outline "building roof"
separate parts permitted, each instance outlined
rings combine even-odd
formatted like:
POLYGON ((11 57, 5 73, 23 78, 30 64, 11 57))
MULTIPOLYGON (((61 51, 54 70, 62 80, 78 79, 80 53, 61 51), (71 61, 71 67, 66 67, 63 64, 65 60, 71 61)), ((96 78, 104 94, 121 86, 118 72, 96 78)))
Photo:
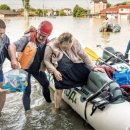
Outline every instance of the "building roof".
POLYGON ((118 13, 118 7, 110 7, 112 8, 107 8, 100 11, 100 13, 103 13, 101 14, 106 13, 118 13))
POLYGON ((130 8, 130 5, 119 5, 118 8, 130 8))
POLYGON ((119 9, 128 9, 129 8, 130 10, 130 5, 118 5, 120 6, 116 6, 108 8, 105 9, 100 11, 100 13, 103 13, 101 14, 106 13, 118 13, 119 9))
POLYGON ((99 3, 100 2, 107 3, 107 0, 91 0, 95 3, 99 3))
POLYGON ((20 13, 16 12, 9 10, 0 10, 0 14, 9 15, 18 15, 20 13))

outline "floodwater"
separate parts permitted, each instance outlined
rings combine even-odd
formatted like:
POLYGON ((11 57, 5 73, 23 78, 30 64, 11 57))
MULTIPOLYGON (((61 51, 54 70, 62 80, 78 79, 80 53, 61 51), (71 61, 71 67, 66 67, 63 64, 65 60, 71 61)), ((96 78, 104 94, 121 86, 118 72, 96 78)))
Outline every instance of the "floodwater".
MULTIPOLYGON (((6 103, 3 110, 2 117, 0 117, 0 130, 55 130, 93 130, 85 121, 68 106, 63 101, 63 105, 62 103, 64 109, 58 112, 56 112, 53 108, 53 104, 50 104, 46 103, 41 93, 41 88, 39 84, 32 77, 32 82, 31 105, 31 110, 25 113, 23 108, 22 101, 22 93, 16 93, 8 94, 7 97, 6 103)), ((117 33, 101 33, 100 34, 99 29, 101 25, 102 19, 96 18, 84 18, 62 17, 50 18, 38 17, 33 17, 35 18, 30 18, 30 25, 37 27, 39 23, 43 20, 47 20, 51 21, 54 27, 54 31, 52 32, 52 36, 49 37, 51 38, 56 37, 63 32, 71 32, 80 42, 83 48, 88 47, 92 49, 99 54, 103 51, 101 49, 96 47, 98 44, 102 45, 102 47, 111 46, 118 51, 124 52, 126 48, 127 43, 130 37, 129 33, 130 31, 130 24, 128 20, 124 19, 110 19, 110 22, 115 23, 113 24, 118 23, 121 27, 121 32, 117 33)), ((24 19, 19 17, 17 18, 8 18, 4 19, 6 23, 7 27, 6 31, 12 42, 16 40, 23 35, 25 28, 24 19)), ((8 71, 10 69, 10 65, 9 61, 6 61, 4 65, 4 72, 8 71)))

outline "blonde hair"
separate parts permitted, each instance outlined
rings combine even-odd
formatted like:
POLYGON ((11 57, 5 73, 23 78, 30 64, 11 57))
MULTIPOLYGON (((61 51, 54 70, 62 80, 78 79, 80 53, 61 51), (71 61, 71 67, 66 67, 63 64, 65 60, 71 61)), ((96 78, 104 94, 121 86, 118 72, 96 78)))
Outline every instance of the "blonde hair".
POLYGON ((62 33, 58 38, 58 41, 60 44, 65 43, 71 43, 72 41, 72 34, 68 32, 66 32, 62 33))

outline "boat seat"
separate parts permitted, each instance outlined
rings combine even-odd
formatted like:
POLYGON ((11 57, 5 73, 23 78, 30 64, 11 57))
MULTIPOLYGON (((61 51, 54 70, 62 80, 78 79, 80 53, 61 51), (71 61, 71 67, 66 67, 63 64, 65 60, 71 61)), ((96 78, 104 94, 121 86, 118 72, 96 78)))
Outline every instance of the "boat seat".
POLYGON ((101 72, 97 71, 96 73, 96 71, 92 71, 89 75, 87 83, 87 87, 91 92, 95 92, 101 88, 106 82, 108 82, 112 81, 107 75, 105 72, 101 72))
MULTIPOLYGON (((108 83, 112 81, 112 79, 111 79, 107 76, 106 72, 92 71, 89 75, 87 83, 87 86, 86 86, 89 91, 93 93, 95 93, 101 88, 102 88, 105 83, 108 83)), ((116 82, 112 82, 109 86, 109 91, 112 95, 112 99, 110 100, 114 100, 118 98, 116 97, 121 97, 117 99, 119 100, 117 101, 122 102, 124 101, 122 92, 119 86, 116 82)))

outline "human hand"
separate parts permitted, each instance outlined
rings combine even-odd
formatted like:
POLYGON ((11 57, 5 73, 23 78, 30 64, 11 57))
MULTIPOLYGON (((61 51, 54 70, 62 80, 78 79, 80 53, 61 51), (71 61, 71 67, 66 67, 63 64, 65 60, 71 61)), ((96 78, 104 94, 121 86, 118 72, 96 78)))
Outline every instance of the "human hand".
POLYGON ((96 67, 92 70, 97 71, 104 72, 104 69, 100 67, 96 67))
POLYGON ((60 72, 56 70, 55 72, 54 70, 54 75, 57 80, 60 81, 62 80, 62 76, 60 72))
POLYGON ((10 90, 7 90, 0 88, 0 94, 9 94, 10 92, 10 90))
POLYGON ((17 60, 18 59, 12 59, 11 62, 11 66, 14 70, 15 69, 19 68, 19 64, 17 60))

